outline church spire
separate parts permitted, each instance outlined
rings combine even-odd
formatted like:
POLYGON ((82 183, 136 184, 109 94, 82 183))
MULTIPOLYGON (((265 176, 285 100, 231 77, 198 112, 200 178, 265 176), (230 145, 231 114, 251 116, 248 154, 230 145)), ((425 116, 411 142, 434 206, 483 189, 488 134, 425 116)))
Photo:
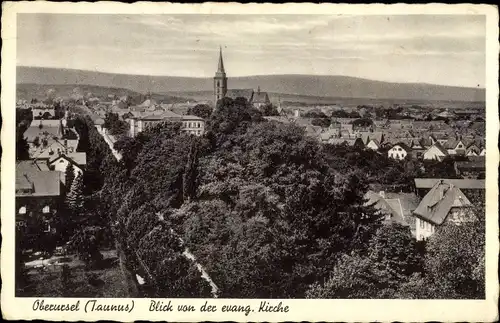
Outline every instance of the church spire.
POLYGON ((225 74, 225 71, 223 61, 222 52, 221 45, 220 47, 219 60, 217 73, 225 74))
POLYGON ((225 97, 227 92, 227 79, 224 67, 222 55, 222 48, 220 47, 218 68, 214 78, 214 100, 215 106, 217 106, 217 102, 221 99, 225 97))

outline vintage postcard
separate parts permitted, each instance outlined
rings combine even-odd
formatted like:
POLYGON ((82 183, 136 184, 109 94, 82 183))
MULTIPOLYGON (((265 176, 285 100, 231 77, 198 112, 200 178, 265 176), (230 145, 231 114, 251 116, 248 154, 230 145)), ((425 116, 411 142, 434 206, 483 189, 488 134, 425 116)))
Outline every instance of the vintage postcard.
POLYGON ((2 154, 1 173, 2 273, 1 309, 5 319, 152 321, 415 321, 498 321, 498 91, 498 10, 494 5, 416 5, 252 4, 96 3, 6 2, 2 3, 2 154))

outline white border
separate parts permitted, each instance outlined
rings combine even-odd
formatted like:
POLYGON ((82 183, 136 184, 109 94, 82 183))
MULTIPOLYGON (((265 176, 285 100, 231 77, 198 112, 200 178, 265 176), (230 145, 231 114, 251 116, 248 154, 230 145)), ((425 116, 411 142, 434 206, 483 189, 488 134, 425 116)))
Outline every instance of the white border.
MULTIPOLYGON (((497 143, 499 126, 498 109, 498 11, 495 6, 462 4, 458 5, 433 4, 419 5, 396 4, 392 5, 376 4, 369 5, 325 4, 223 4, 209 3, 189 5, 181 4, 140 2, 132 4, 105 2, 91 3, 7 2, 2 4, 2 60, 1 79, 2 89, 1 100, 3 123, 2 134, 3 153, 1 178, 2 226, 1 274, 3 283, 1 297, 3 316, 8 319, 81 320, 114 320, 121 321, 142 320, 195 321, 199 320, 248 321, 389 321, 493 321, 498 318, 497 306, 498 292, 497 260, 499 248, 498 239, 498 173, 499 158, 497 143), (248 316, 240 313, 223 313, 207 314, 198 312, 190 313, 176 313, 148 312, 150 299, 134 299, 135 310, 131 313, 115 312, 90 313, 34 312, 32 308, 34 299, 14 297, 14 224, 15 178, 14 174, 15 156, 14 139, 15 135, 16 23, 16 13, 43 13, 175 14, 347 14, 363 15, 434 14, 468 14, 487 15, 487 44, 486 85, 487 119, 486 123, 487 135, 487 179, 486 282, 487 300, 281 300, 290 307, 290 312, 278 314, 253 313, 248 316)), ((249 304, 257 308, 261 300, 218 299, 209 301, 220 308, 223 304, 249 304)), ((182 302, 191 304, 198 308, 206 301, 201 299, 172 299, 174 304, 182 302)), ((131 303, 128 299, 101 299, 104 304, 131 303)), ((75 299, 46 299, 45 303, 74 303, 75 299)), ((86 299, 81 299, 81 308, 86 299)))

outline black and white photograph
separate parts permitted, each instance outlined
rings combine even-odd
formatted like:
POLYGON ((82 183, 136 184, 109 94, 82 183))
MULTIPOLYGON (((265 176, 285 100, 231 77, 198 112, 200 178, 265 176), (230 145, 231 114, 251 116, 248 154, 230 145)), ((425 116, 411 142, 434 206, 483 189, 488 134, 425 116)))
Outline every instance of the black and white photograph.
POLYGON ((15 137, 1 139, 15 141, 15 214, 8 215, 15 218, 15 298, 134 298, 271 299, 313 299, 486 300, 485 268, 486 218, 496 219, 499 210, 486 211, 487 156, 486 133, 486 14, 338 14, 334 11, 323 14, 224 14, 18 13, 16 18, 15 137))

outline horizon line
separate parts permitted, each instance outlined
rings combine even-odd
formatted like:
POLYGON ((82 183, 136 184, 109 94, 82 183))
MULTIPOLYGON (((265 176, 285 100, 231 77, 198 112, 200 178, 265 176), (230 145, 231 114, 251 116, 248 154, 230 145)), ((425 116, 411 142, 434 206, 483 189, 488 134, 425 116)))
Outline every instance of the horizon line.
MULTIPOLYGON (((387 81, 362 77, 349 75, 335 74, 304 74, 291 73, 287 74, 261 74, 228 76, 228 78, 262 77, 275 76, 300 76, 323 77, 341 77, 352 78, 371 81, 373 82, 388 83, 390 84, 427 85, 448 87, 474 89, 481 89, 485 90, 486 86, 479 86, 475 87, 471 86, 459 85, 442 84, 422 82, 398 81, 387 81)), ((41 68, 65 70, 89 72, 105 74, 111 74, 127 76, 163 77, 165 77, 195 79, 211 79, 214 77, 207 76, 199 77, 189 76, 169 75, 147 74, 143 74, 112 72, 88 69, 72 68, 62 67, 46 66, 24 65, 16 65, 16 70, 19 68, 41 68)))

